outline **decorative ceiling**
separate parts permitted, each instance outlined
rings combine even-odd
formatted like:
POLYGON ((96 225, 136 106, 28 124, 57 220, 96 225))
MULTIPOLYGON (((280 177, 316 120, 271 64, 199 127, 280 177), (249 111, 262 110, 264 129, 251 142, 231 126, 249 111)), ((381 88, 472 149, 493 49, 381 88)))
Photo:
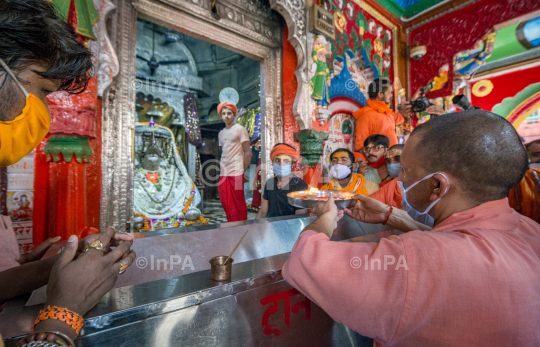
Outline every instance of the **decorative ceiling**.
POLYGON ((380 4, 387 10, 395 16, 399 18, 409 18, 416 15, 425 10, 444 1, 445 0, 375 0, 380 4))

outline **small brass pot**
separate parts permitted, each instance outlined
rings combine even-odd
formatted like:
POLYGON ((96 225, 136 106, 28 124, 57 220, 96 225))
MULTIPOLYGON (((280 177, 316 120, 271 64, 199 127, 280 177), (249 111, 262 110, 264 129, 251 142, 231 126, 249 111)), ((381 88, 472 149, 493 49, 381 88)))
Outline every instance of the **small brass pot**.
POLYGON ((226 265, 222 265, 227 258, 227 256, 216 256, 209 261, 211 265, 211 276, 212 280, 223 281, 227 280, 231 278, 232 270, 232 264, 234 260, 230 258, 226 265))

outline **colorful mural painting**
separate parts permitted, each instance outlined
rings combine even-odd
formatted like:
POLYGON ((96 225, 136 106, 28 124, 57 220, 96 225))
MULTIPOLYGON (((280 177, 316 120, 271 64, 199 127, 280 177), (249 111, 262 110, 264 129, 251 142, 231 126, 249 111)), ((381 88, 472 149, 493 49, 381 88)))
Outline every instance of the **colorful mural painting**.
POLYGON ((329 91, 331 99, 345 96, 353 99, 365 106, 367 101, 367 86, 374 79, 380 77, 387 77, 393 81, 397 74, 395 69, 396 35, 396 27, 366 4, 359 5, 359 1, 337 0, 328 0, 320 5, 333 14, 336 31, 334 40, 330 40, 331 52, 329 63, 329 69, 332 75, 329 91))
POLYGON ((540 132, 532 134, 530 130, 522 129, 521 125, 537 128, 536 123, 528 122, 530 117, 535 117, 537 111, 540 106, 540 64, 537 63, 532 65, 475 79, 470 82, 471 94, 471 103, 486 110, 491 111, 505 118, 514 125, 520 135, 524 136, 528 142, 533 136, 540 139, 540 132))
MULTIPOLYGON (((443 97, 453 94, 454 67, 452 63, 454 55, 459 52, 470 49, 496 26, 501 23, 513 20, 518 17, 540 9, 540 2, 536 1, 516 0, 479 0, 464 7, 433 18, 432 20, 425 21, 411 27, 407 30, 409 43, 416 42, 427 47, 427 54, 420 60, 410 60, 409 71, 410 93, 426 85, 435 76, 439 75, 439 69, 445 64, 450 63, 447 87, 426 94, 430 98, 443 97)), ((497 41, 492 56, 496 57, 497 41)), ((534 31, 529 29, 528 34, 532 37, 534 31)))

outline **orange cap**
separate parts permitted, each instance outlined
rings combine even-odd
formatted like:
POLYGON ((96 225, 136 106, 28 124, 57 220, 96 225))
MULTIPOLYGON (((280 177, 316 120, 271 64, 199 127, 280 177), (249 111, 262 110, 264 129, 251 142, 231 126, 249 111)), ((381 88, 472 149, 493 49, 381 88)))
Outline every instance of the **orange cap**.
POLYGON ((278 155, 283 154, 288 155, 294 158, 295 160, 298 159, 298 153, 292 148, 285 144, 279 144, 275 146, 274 146, 270 154, 270 158, 273 162, 273 159, 278 155))
POLYGON ((217 106, 217 110, 220 117, 221 119, 221 114, 222 110, 224 107, 229 109, 233 112, 236 117, 237 113, 237 107, 236 105, 229 102, 222 102, 217 106))
POLYGON ((366 160, 365 156, 358 152, 353 152, 353 154, 355 158, 356 159, 360 158, 361 159, 364 161, 366 161, 366 160))

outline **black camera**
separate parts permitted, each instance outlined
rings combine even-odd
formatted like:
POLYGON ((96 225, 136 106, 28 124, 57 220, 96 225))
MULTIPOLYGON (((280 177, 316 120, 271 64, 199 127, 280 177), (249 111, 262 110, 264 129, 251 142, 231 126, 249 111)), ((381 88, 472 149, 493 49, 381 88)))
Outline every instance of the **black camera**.
POLYGON ((429 99, 423 96, 421 96, 415 100, 410 102, 410 104, 412 107, 412 111, 415 112, 422 112, 426 110, 430 105, 430 103, 429 99))
POLYGON ((457 106, 463 110, 477 109, 481 109, 481 108, 476 106, 472 106, 470 102, 466 96, 464 95, 457 95, 453 97, 452 102, 457 106))

